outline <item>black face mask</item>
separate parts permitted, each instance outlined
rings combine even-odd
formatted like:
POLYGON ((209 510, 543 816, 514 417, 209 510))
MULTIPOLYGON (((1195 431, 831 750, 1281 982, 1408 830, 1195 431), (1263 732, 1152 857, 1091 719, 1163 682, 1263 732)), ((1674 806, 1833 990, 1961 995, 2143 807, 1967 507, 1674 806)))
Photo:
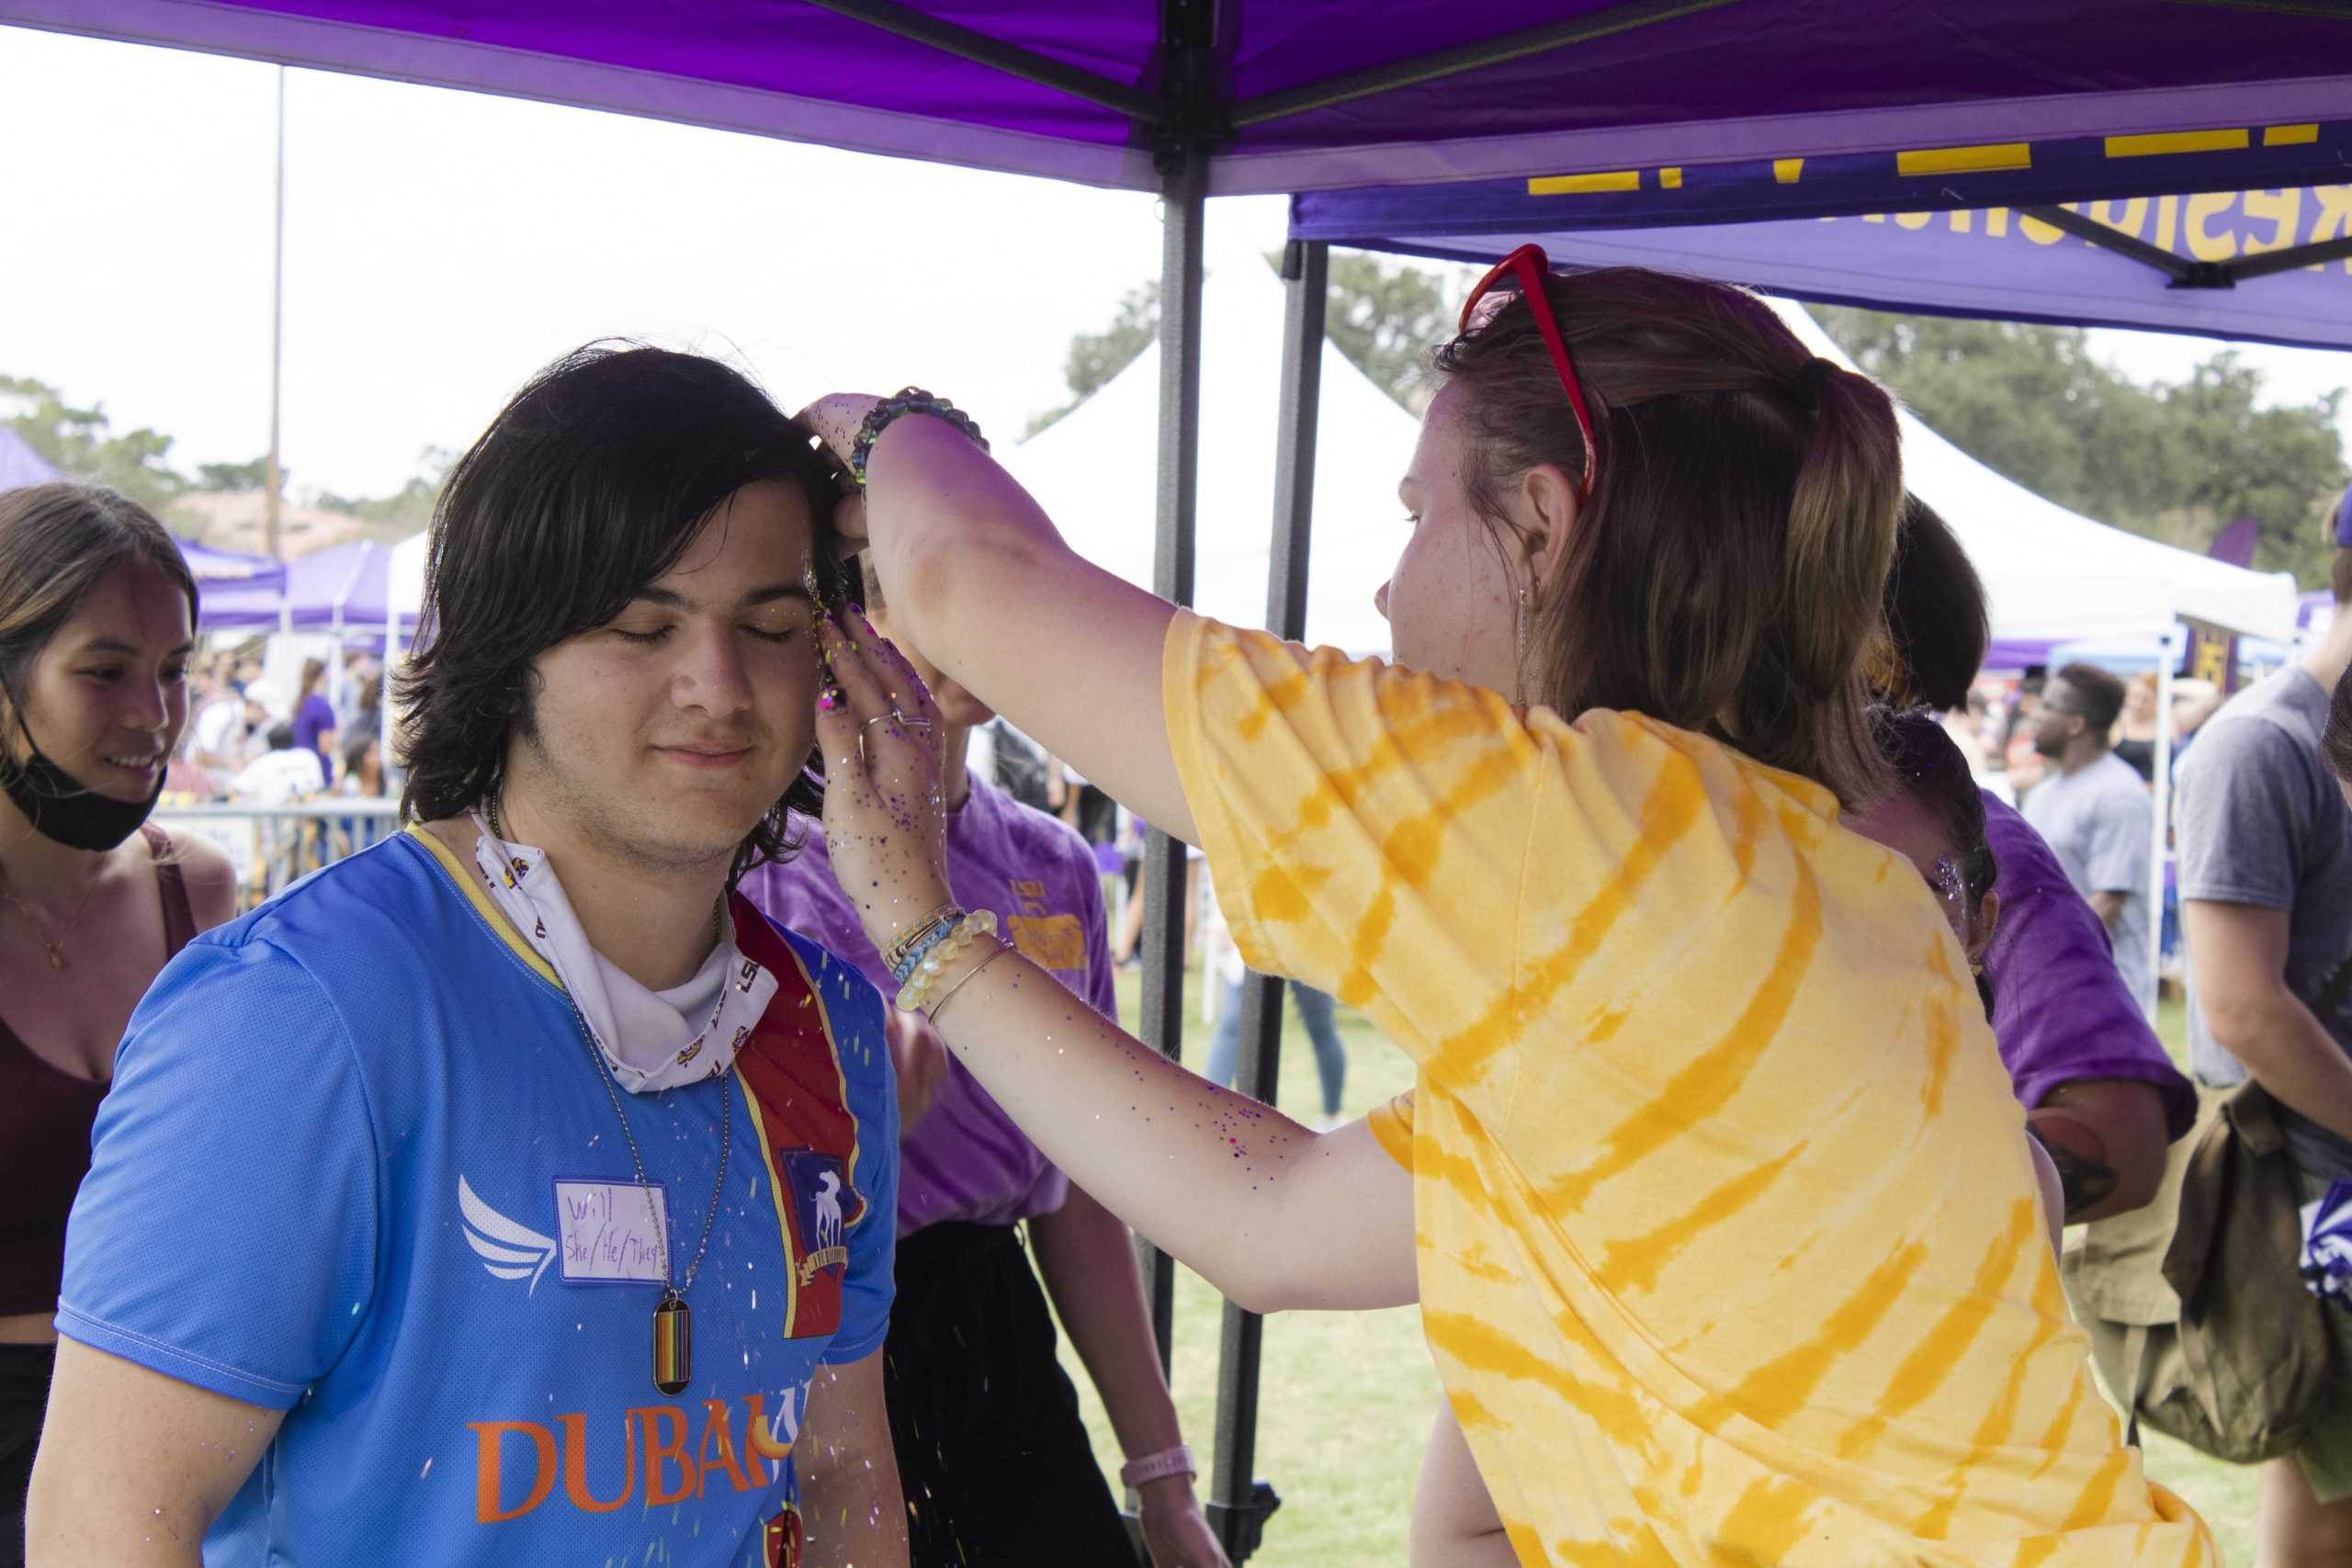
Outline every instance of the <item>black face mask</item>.
POLYGON ((165 777, 160 774, 154 790, 144 801, 123 802, 88 789, 40 750, 20 716, 19 728, 30 755, 19 767, 0 767, 6 775, 6 795, 42 836, 80 851, 105 852, 118 847, 148 818, 162 793, 165 777))

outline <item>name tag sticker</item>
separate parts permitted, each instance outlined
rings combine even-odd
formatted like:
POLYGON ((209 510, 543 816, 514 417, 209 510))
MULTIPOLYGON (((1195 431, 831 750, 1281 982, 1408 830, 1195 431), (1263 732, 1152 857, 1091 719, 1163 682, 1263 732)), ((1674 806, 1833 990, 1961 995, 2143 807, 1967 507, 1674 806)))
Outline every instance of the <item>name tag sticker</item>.
POLYGON ((665 1273, 662 1248, 669 1225, 665 1189, 657 1184, 650 1189, 628 1181, 557 1179, 555 1185, 562 1277, 567 1283, 662 1283, 665 1273))

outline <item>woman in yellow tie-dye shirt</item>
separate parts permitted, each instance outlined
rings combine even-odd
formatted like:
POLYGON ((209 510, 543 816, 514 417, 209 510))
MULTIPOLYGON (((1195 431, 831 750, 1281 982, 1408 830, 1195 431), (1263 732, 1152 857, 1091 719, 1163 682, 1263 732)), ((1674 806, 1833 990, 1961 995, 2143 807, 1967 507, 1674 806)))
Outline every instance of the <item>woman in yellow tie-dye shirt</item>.
MULTIPOLYGON (((1446 1393, 1418 1500, 1412 1556, 1425 1564, 2193 1565, 2212 1559, 2202 1524, 2143 1475, 2096 1389, 2061 1294, 2022 1122, 1952 935, 1912 868, 1838 821, 1884 783, 1862 706, 1902 487, 1892 408, 1877 386, 1809 355, 1761 302, 1731 288, 1627 270, 1558 278, 1519 265, 1437 357, 1445 378, 1401 487, 1411 525, 1385 599, 1396 662, 1354 661, 1198 619, 1117 582, 1071 555, 1024 493, 950 423, 836 397, 809 413, 844 454, 868 431, 864 526, 900 626, 940 667, 1150 820, 1204 847, 1244 957, 1363 1008, 1419 1066, 1411 1102, 1322 1137, 1171 1066, 1070 1001, 1016 954, 958 957, 933 1018, 973 1072, 1071 1178, 1242 1303, 1263 1310, 1419 1303, 1446 1393)), ((930 817, 901 786, 931 767, 922 729, 887 722, 916 692, 886 647, 820 624, 847 697, 823 712, 832 862, 882 947, 945 900, 930 817)))

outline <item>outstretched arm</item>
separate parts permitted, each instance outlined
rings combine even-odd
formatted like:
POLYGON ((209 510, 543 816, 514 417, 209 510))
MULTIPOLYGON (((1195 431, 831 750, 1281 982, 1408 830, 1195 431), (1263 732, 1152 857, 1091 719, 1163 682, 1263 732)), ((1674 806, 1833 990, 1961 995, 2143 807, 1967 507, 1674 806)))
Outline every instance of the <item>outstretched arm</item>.
MULTIPOLYGON (((1274 1111, 1194 1076, 1121 1031, 1016 951, 1006 949, 975 970, 966 959, 939 988, 932 1017, 949 1045, 1024 1133, 1083 1190, 1243 1306, 1262 1312, 1295 1307, 1377 1307, 1415 1301, 1410 1179, 1361 1123, 1319 1136, 1274 1111)), ((915 782, 938 777, 937 713, 904 660, 866 626, 854 642, 823 616, 818 631, 840 694, 820 697, 817 729, 828 769, 825 822, 830 862, 878 952, 949 900, 941 853, 944 818, 936 792, 915 782), (917 726, 890 722, 912 700, 917 726)))
MULTIPOLYGON (((888 597, 894 626, 941 670, 1144 819, 1190 843, 1197 840, 1171 754, 1161 695, 1161 658, 1173 606, 1102 570, 1070 550, 1035 502, 1008 473, 955 426, 925 415, 904 415, 889 423, 870 450, 863 501, 846 502, 839 518, 846 549, 864 545, 888 597)), ((875 399, 842 394, 813 404, 803 415, 844 459, 875 399)))

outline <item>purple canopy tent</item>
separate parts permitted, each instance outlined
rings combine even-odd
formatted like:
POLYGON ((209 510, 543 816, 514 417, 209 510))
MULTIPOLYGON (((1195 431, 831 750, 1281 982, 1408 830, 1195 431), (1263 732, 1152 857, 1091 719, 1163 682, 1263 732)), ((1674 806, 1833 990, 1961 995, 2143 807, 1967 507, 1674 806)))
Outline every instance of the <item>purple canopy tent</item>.
MULTIPOLYGON (((2352 18, 2333 0, 1497 0, 1477 7, 1423 0, 1033 0, 929 13, 894 0, 707 0, 691 7, 583 6, 548 0, 0 0, 2 21, 598 107, 875 152, 1159 192, 1165 197, 1158 592, 1191 601, 1204 207, 1206 195, 1811 159, 1861 153, 1935 158, 1956 148, 2097 136, 2165 137, 2229 126, 2316 123, 2352 103, 2352 18)), ((1323 335, 1326 251, 1320 244, 1294 244, 1268 624, 1290 637, 1302 628, 1319 355, 1297 350, 1323 335)), ((1255 1547, 1272 1494, 1252 1484, 1259 1323, 1227 1307, 1211 1515, 1237 1562, 1255 1547)), ((1152 835, 1142 1033, 1172 1057, 1181 1043, 1182 851, 1152 835)), ((1254 980, 1244 996, 1240 1083, 1272 1099, 1281 992, 1254 980)), ((1172 1267, 1152 1255, 1153 1313, 1165 1359, 1172 1311, 1172 1267)), ((2092 183, 2042 199, 2118 195, 2092 183)))
POLYGON ((288 573, 286 564, 274 558, 216 548, 187 538, 175 536, 175 541, 197 582, 199 592, 199 607, 208 626, 212 625, 211 612, 215 599, 228 595, 266 595, 271 607, 268 620, 276 621, 276 606, 288 573))
POLYGON ((1225 194, 1898 150, 2324 118, 2352 100, 2342 10, 2324 0, 2233 0, 2225 7, 2140 0, 1492 0, 1479 6, 1395 0, 1337 7, 1323 0, 961 2, 923 10, 889 0, 706 0, 693 6, 578 6, 556 0, 5 0, 0 18, 50 28, 596 107, 853 148, 1138 189, 1160 188, 1173 164, 1207 152, 1206 190, 1225 194))
POLYGON ((345 627, 382 635, 387 620, 389 565, 392 547, 372 540, 358 540, 299 556, 284 565, 275 581, 254 581, 212 595, 202 605, 206 628, 245 626, 341 633, 345 627))
POLYGON ((62 473, 29 446, 17 430, 0 424, 0 491, 45 483, 62 477, 62 473))
POLYGON ((1640 265, 1743 283, 1805 299, 1942 313, 2170 331, 2332 348, 2352 347, 2352 121, 2222 127, 2187 137, 2109 137, 1946 150, 1936 160, 1882 154, 1302 193, 1293 200, 1291 235, 1303 240, 1480 262, 1532 239, 1563 265, 1640 265))

